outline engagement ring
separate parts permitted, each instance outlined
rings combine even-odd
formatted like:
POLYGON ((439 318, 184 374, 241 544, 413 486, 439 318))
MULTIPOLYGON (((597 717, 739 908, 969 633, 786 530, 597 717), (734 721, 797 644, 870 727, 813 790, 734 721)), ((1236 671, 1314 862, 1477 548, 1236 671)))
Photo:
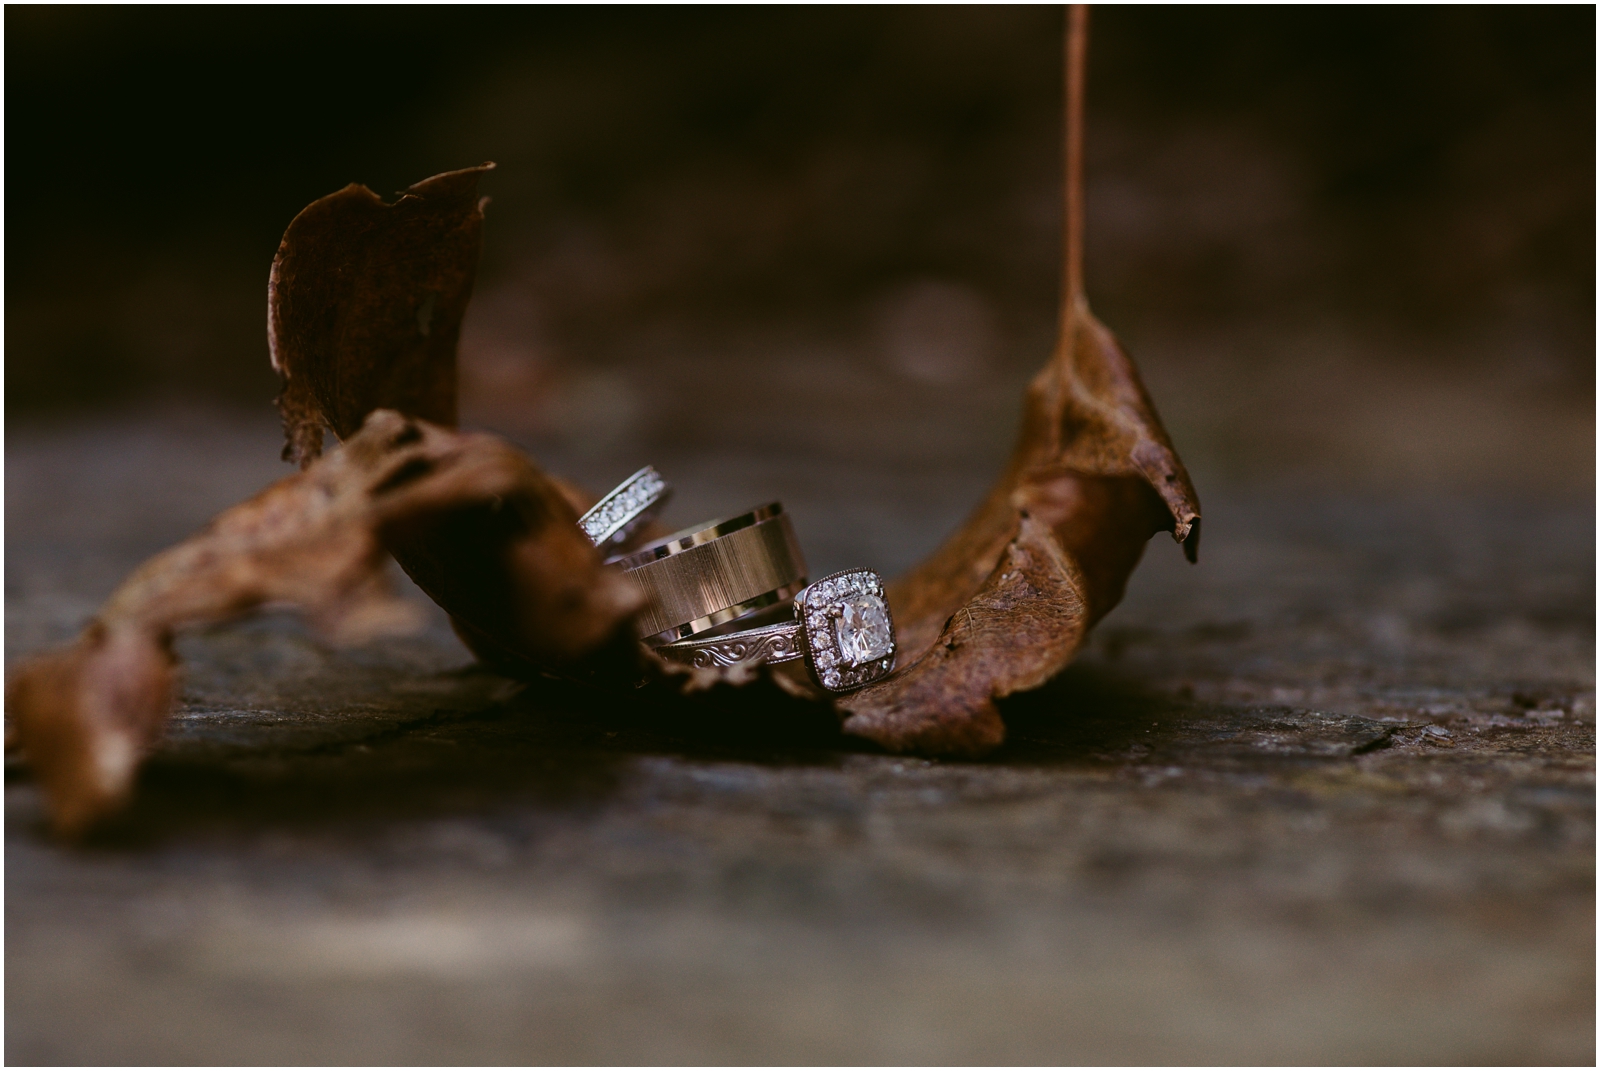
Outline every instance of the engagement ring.
POLYGON ((736 633, 669 643, 654 649, 660 656, 700 668, 782 663, 804 658, 814 679, 829 692, 848 692, 889 674, 895 662, 896 646, 892 621, 881 578, 871 570, 854 570, 833 574, 803 589, 794 599, 795 622, 741 631, 736 633))

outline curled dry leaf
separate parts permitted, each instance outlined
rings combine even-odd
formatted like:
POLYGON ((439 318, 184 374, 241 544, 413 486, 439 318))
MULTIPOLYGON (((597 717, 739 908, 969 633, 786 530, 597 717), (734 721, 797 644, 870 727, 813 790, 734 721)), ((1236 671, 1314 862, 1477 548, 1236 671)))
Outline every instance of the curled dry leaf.
POLYGON ((993 699, 1041 685, 1071 661, 1091 626, 1117 604, 1151 534, 1172 530, 1193 560, 1198 544, 1199 501, 1129 360, 1113 336, 1078 303, 1056 353, 1027 389, 1020 437, 1001 479, 965 525, 929 558, 888 588, 904 670, 843 700, 845 731, 874 740, 893 750, 976 755, 1001 744, 1005 731, 993 699))
POLYGON ((1171 530, 1193 562, 1199 539, 1199 499, 1129 358, 1112 334, 1089 311, 1082 280, 1082 147, 1087 8, 1076 4, 1069 11, 1066 44, 1066 202, 1061 333, 1054 355, 1027 388, 1019 440, 996 485, 963 527, 929 558, 888 588, 904 670, 844 700, 845 730, 898 751, 976 755, 1000 745, 1005 733, 994 699, 1041 685, 1071 661, 1094 623, 1116 606, 1151 534, 1171 530))
POLYGON ((488 524, 505 536, 495 547, 513 584, 505 590, 496 626, 529 658, 555 665, 582 656, 618 633, 637 608, 637 594, 601 564, 562 492, 519 453, 493 436, 461 434, 380 409, 342 448, 225 512, 195 536, 146 562, 119 587, 72 646, 21 663, 7 684, 8 744, 23 751, 43 787, 56 829, 68 835, 80 832, 124 802, 141 758, 158 737, 170 710, 175 681, 174 632, 185 626, 222 622, 271 606, 297 606, 323 635, 343 644, 409 628, 416 624, 416 608, 394 597, 385 577, 385 542, 424 531, 488 524))

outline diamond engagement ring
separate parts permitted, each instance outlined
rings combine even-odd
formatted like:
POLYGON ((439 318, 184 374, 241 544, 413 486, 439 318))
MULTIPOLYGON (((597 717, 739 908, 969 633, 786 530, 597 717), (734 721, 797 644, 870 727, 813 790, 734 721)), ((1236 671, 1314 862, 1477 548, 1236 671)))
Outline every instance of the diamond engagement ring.
POLYGON ((806 565, 789 518, 780 503, 772 502, 735 517, 683 530, 615 560, 649 600, 636 617, 636 630, 645 643, 655 645, 690 638, 756 611, 788 601, 806 585, 806 565))
POLYGON ((700 668, 782 663, 804 658, 813 677, 826 690, 836 693, 852 691, 891 672, 897 654, 893 625, 881 578, 871 570, 854 570, 833 574, 803 589, 794 599, 795 622, 722 635, 670 643, 654 648, 657 655, 700 668))
POLYGON ((648 465, 635 473, 605 496, 578 520, 580 527, 603 552, 618 548, 662 509, 671 495, 672 489, 654 468, 648 465))

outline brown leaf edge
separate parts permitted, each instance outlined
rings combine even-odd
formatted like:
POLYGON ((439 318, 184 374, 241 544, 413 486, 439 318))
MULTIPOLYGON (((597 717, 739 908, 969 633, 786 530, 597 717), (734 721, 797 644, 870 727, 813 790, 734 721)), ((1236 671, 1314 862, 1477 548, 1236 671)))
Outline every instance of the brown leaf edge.
POLYGON ((113 593, 73 645, 23 661, 7 681, 7 748, 22 753, 39 779, 57 833, 74 837, 122 806, 129 795, 139 763, 161 734, 173 701, 177 669, 171 641, 179 628, 224 622, 273 606, 296 606, 325 638, 341 645, 408 630, 418 622, 417 608, 395 597, 385 576, 386 541, 432 526, 479 525, 487 517, 509 534, 497 547, 517 585, 507 590, 498 626, 532 657, 557 666, 625 637, 640 596, 609 569, 575 524, 576 515, 563 493, 521 454, 494 436, 458 433, 380 409, 340 449, 221 514, 195 536, 145 562, 113 593))
POLYGON ((1000 479, 967 522, 931 556, 888 588, 905 670, 841 700, 845 730, 896 751, 979 756, 1001 745, 1006 733, 994 700, 1041 685, 1070 663, 1093 625, 1116 605, 1149 537, 1170 530, 1195 562, 1200 534, 1200 501, 1131 359, 1112 334, 1089 310, 1082 283, 1082 141, 1087 9, 1076 4, 1069 10, 1066 43, 1066 207, 1062 325, 1055 352, 1026 390, 1020 435, 1000 479))
POLYGON ((482 241, 483 209, 488 200, 477 195, 478 181, 496 165, 489 164, 438 174, 412 185, 391 205, 362 185, 353 183, 308 205, 289 224, 272 263, 268 287, 268 330, 271 361, 285 381, 279 402, 286 433, 285 459, 306 466, 321 454, 325 426, 342 440, 355 433, 372 410, 390 408, 438 425, 455 426, 457 415, 456 352, 461 324, 470 299, 482 241))

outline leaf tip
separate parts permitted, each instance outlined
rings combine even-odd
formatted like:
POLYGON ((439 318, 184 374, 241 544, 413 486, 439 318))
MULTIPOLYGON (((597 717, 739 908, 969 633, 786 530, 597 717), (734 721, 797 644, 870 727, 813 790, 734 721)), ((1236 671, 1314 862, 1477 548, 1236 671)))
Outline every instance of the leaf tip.
POLYGON ((1175 528, 1174 537, 1182 546, 1186 559, 1192 564, 1197 563, 1201 532, 1201 518, 1197 515, 1181 523, 1175 528))

